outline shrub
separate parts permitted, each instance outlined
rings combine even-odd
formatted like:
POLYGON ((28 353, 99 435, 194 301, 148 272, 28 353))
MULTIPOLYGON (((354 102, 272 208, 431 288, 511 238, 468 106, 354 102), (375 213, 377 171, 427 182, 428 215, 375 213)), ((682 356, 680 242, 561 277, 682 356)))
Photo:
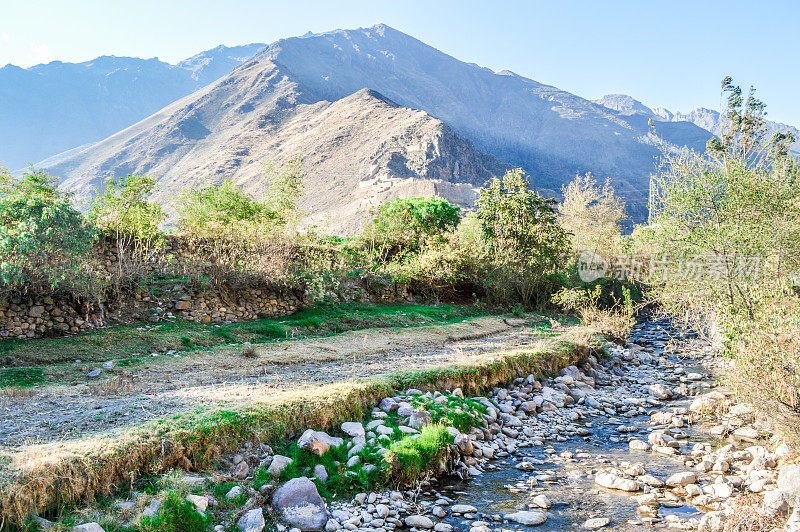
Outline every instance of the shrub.
POLYGON ((118 288, 123 280, 143 273, 142 268, 163 242, 163 234, 158 227, 166 217, 161 206, 148 200, 156 185, 155 179, 140 175, 129 175, 122 178, 111 178, 106 181, 105 191, 97 196, 90 212, 91 217, 98 228, 113 239, 117 256, 117 277, 116 281, 118 288))
POLYGON ((460 219, 460 208, 440 197, 412 197, 396 199, 381 205, 373 212, 371 221, 361 237, 374 249, 378 249, 380 255, 390 257, 401 251, 418 252, 427 239, 439 236, 456 228, 460 219))
POLYGON ((491 252, 494 265, 493 282, 497 291, 507 300, 517 299, 527 304, 549 300, 549 296, 559 282, 557 278, 565 267, 568 251, 567 233, 557 224, 554 200, 543 198, 529 188, 524 173, 520 168, 507 172, 502 179, 495 178, 481 192, 477 201, 478 213, 486 243, 491 252), (537 298, 537 293, 546 294, 545 298, 537 298))
POLYGON ((96 229, 71 204, 68 196, 63 195, 55 188, 56 179, 32 168, 19 179, 13 177, 4 170, 0 171, 0 291, 31 291, 44 293, 59 289, 70 289, 80 286, 89 286, 92 280, 86 259, 97 234, 96 229))

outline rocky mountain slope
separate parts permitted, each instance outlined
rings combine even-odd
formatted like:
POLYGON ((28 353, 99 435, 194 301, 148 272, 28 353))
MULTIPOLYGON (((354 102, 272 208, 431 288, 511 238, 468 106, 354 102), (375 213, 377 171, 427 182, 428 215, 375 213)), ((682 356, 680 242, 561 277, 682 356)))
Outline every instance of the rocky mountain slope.
MULTIPOLYGON (((359 196, 345 197, 343 190, 367 179, 399 179, 411 167, 409 149, 382 164, 375 150, 380 145, 426 145, 424 171, 411 172, 426 183, 431 168, 445 168, 444 160, 459 161, 458 170, 441 181, 480 185, 484 177, 503 164, 473 151, 469 143, 509 164, 523 166, 538 188, 554 193, 578 173, 592 171, 598 178, 611 177, 637 217, 643 217, 649 180, 657 155, 646 119, 608 109, 564 91, 506 71, 499 72, 462 62, 386 25, 314 34, 277 41, 231 74, 120 133, 49 168, 66 179, 65 184, 85 194, 110 172, 145 171, 161 178, 162 199, 175 196, 184 185, 233 178, 255 192, 261 190, 260 169, 265 157, 279 161, 291 155, 301 155, 312 184, 306 203, 315 215, 325 211, 336 214, 344 203, 351 207, 364 199, 359 196), (357 114, 350 96, 354 94, 389 105, 383 97, 402 106, 374 115, 357 114), (441 134, 423 133, 419 124, 409 130, 403 117, 412 115, 428 124, 438 124, 441 134), (343 139, 331 132, 341 128, 343 139), (434 144, 432 138, 451 139, 434 144), (358 93, 365 88, 376 92, 358 93)), ((675 122, 665 127, 664 138, 679 146, 703 147, 709 132, 687 122, 675 122)))
POLYGON ((400 106, 375 91, 366 88, 335 101, 324 100, 298 83, 292 74, 271 60, 262 59, 250 62, 202 90, 180 100, 135 125, 48 168, 53 174, 66 176, 62 185, 76 192, 79 199, 89 197, 105 176, 132 173, 144 173, 160 177, 155 199, 171 208, 182 189, 233 179, 251 193, 260 194, 265 189, 264 164, 269 161, 279 165, 294 156, 302 156, 306 193, 301 204, 312 220, 343 233, 355 232, 373 205, 398 196, 438 194, 467 207, 475 200, 475 188, 493 176, 502 174, 507 166, 491 155, 480 153, 465 139, 439 120, 422 111, 400 106))
MULTIPOLYGON (((622 113, 631 115, 636 114, 643 115, 661 122, 689 122, 718 136, 722 134, 724 118, 720 112, 705 108, 698 108, 688 113, 672 112, 664 108, 651 109, 629 95, 619 94, 613 94, 594 101, 599 104, 622 113)), ((797 127, 777 122, 766 120, 767 136, 777 132, 791 132, 796 140, 792 148, 795 152, 800 153, 800 131, 797 127)))
POLYGON ((38 65, 25 69, 11 65, 0 68, 0 165, 14 170, 67 150, 100 140, 143 119, 156 111, 225 75, 265 46, 261 43, 234 47, 219 47, 206 51, 173 65, 154 59, 105 56, 81 63, 65 63, 58 61, 38 65))

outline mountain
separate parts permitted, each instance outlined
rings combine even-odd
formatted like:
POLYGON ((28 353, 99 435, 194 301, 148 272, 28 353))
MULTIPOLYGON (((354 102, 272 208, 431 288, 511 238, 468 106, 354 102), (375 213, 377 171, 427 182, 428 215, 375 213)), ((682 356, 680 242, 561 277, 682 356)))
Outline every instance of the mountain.
MULTIPOLYGON (((644 218, 650 173, 655 169, 657 152, 644 115, 619 112, 508 71, 497 72, 461 61, 385 25, 353 30, 340 30, 279 40, 218 81, 162 109, 150 117, 50 167, 51 172, 65 177, 64 184, 85 196, 110 173, 145 172, 160 178, 160 201, 167 202, 184 187, 232 178, 254 192, 262 192, 261 165, 266 158, 279 163, 294 155, 301 155, 311 185, 304 203, 312 214, 365 211, 359 204, 380 199, 361 194, 376 187, 420 186, 435 176, 441 187, 481 185, 483 179, 509 164, 521 166, 532 176, 533 185, 552 195, 577 174, 592 171, 598 178, 611 177, 638 219, 644 218), (412 127, 407 124, 412 115, 419 121, 412 127), (359 105, 372 112, 360 115, 359 105)), ((703 147, 710 134, 687 122, 666 122, 661 135, 675 146, 703 147)), ((354 222, 339 220, 335 223, 351 227, 354 222)))
MULTIPOLYGON (((698 108, 686 114, 678 112, 672 112, 664 108, 651 109, 632 97, 624 94, 613 94, 602 97, 594 102, 622 113, 633 115, 640 114, 661 122, 689 122, 717 136, 722 134, 724 118, 720 112, 705 108, 698 108)), ((768 137, 777 132, 791 132, 796 140, 792 147, 793 151, 800 154, 800 130, 796 127, 781 123, 767 120, 766 124, 768 137)))
POLYGON ((141 172, 160 177, 154 198, 173 212, 174 201, 183 189, 232 179, 254 194, 264 193, 264 164, 269 161, 279 164, 296 155, 302 155, 306 193, 301 205, 315 222, 323 223, 341 234, 357 232, 372 206, 399 196, 440 195, 469 208, 476 198, 475 188, 509 168, 494 157, 476 151, 472 144, 443 123, 423 111, 402 107, 373 90, 363 89, 331 103, 302 88, 288 71, 270 60, 251 61, 203 90, 180 100, 135 125, 49 167, 50 172, 66 177, 61 185, 75 192, 78 198, 88 198, 107 176, 141 172))
POLYGON ((24 69, 10 64, 0 69, 0 164, 13 170, 76 147, 101 140, 112 134, 137 122, 178 99, 189 94, 228 73, 266 46, 260 43, 228 48, 221 46, 204 52, 173 65, 154 59, 104 56, 82 63, 65 63, 57 61, 24 69))

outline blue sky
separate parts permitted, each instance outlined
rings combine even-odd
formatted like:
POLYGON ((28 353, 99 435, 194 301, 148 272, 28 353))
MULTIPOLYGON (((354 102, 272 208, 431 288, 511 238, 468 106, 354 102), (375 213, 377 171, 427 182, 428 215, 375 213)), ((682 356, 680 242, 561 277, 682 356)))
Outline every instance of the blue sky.
POLYGON ((340 28, 351 28, 383 22, 463 60, 500 70, 504 68, 590 99, 617 92, 628 93, 650 105, 685 111, 701 106, 720 109, 719 80, 728 73, 743 86, 754 84, 768 107, 768 118, 800 126, 800 27, 800 1, 779 0, 743 1, 694 0, 586 1, 581 0, 482 2, 466 0, 341 1, 169 0, 27 0, 0 0, 0 65, 11 63, 24 66, 52 60, 81 61, 105 54, 156 57, 172 63, 218 44, 268 43, 283 37, 340 28))

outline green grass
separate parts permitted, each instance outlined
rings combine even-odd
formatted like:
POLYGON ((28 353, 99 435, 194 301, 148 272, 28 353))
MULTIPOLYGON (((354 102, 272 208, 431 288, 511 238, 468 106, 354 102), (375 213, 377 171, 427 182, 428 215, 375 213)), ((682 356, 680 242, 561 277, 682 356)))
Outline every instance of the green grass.
POLYGON ((205 532, 208 525, 206 517, 199 513, 193 503, 189 502, 178 491, 169 491, 166 496, 157 514, 151 518, 146 517, 142 518, 140 528, 141 532, 205 532))
POLYGON ((69 337, 0 341, 0 366, 29 367, 73 362, 79 359, 86 362, 121 360, 130 365, 152 352, 171 350, 188 352, 205 349, 219 345, 249 342, 255 344, 294 339, 329 336, 348 331, 384 327, 412 327, 456 322, 471 317, 486 315, 488 311, 470 306, 443 305, 439 306, 413 305, 373 306, 350 304, 346 305, 324 306, 302 310, 292 315, 223 325, 201 324, 177 319, 154 324, 122 325, 69 337))
POLYGON ((385 460, 389 467, 389 473, 392 478, 408 484, 418 479, 427 471, 435 471, 438 467, 439 462, 444 456, 447 445, 452 439, 446 427, 442 425, 427 425, 421 431, 419 437, 415 438, 408 436, 399 441, 392 444, 385 456, 385 460))
POLYGON ((0 388, 15 387, 27 388, 39 383, 44 382, 43 370, 40 368, 4 368, 0 370, 0 388))

